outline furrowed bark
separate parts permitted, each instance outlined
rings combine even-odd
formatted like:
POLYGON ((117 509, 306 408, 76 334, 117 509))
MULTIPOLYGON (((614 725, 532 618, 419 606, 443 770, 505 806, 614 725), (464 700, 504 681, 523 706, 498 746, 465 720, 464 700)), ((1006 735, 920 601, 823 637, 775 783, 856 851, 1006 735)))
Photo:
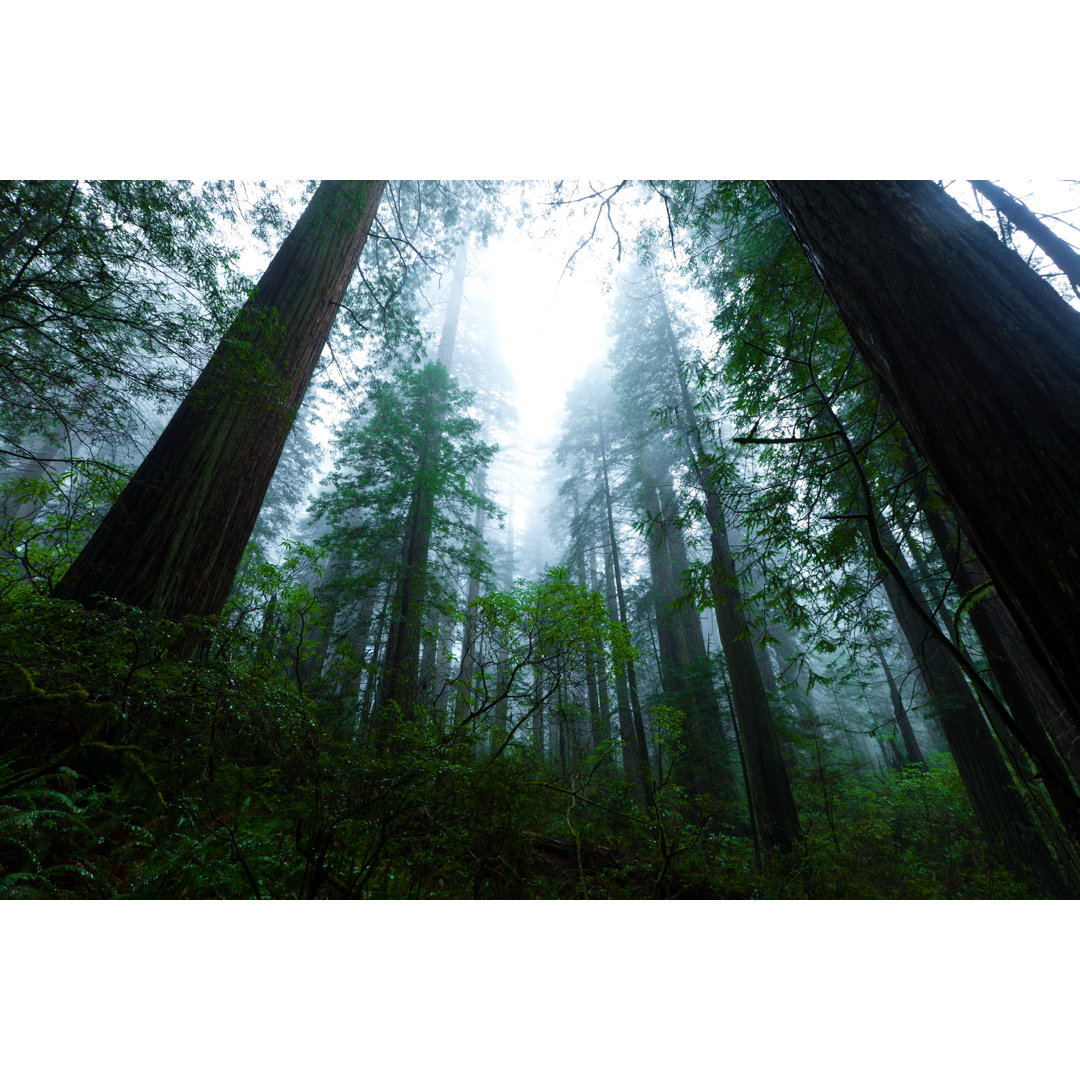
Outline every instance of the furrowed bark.
POLYGON ((323 181, 215 352, 207 366, 136 473, 55 590, 54 596, 88 605, 102 594, 176 620, 186 615, 217 615, 225 600, 287 438, 374 219, 385 181, 323 181))
POLYGON ((943 191, 931 182, 859 182, 769 181, 769 187, 897 415, 931 469, 1036 657, 1074 714, 1080 707, 1080 522, 1080 315, 984 225, 976 222, 943 191))

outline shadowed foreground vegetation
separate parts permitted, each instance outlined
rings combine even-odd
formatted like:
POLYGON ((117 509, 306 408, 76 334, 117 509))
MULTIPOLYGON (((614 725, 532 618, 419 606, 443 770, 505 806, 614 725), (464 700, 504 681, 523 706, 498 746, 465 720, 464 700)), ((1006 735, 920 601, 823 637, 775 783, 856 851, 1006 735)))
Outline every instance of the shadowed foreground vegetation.
POLYGON ((757 870, 753 846, 731 805, 688 795, 669 780, 640 802, 610 766, 611 746, 581 762, 568 781, 524 746, 494 758, 477 756, 473 738, 428 726, 404 727, 383 747, 359 744, 334 727, 338 701, 317 688, 303 694, 265 668, 256 639, 203 623, 204 659, 173 660, 182 627, 118 606, 90 612, 70 603, 41 599, 1 612, 0 684, 5 744, 19 747, 0 764, 0 896, 7 898, 589 898, 594 899, 997 898, 1033 895, 1004 871, 981 839, 955 769, 945 758, 866 781, 847 776, 840 762, 793 775, 805 838, 790 856, 764 856, 757 870))

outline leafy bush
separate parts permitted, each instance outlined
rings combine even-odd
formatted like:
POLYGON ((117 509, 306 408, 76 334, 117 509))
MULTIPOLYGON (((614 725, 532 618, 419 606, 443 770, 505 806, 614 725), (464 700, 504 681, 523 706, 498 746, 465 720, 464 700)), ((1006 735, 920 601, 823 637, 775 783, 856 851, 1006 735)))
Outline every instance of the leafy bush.
POLYGON ((0 607, 0 897, 275 898, 936 898, 1026 895, 1022 887, 999 868, 980 836, 955 768, 947 757, 870 781, 836 767, 799 780, 805 839, 792 855, 758 857, 737 806, 689 795, 671 779, 680 757, 678 715, 671 713, 666 775, 643 795, 617 768, 617 744, 609 741, 565 771, 539 759, 534 749, 516 741, 497 756, 478 754, 472 734, 404 724, 378 747, 342 730, 340 702, 302 694, 260 646, 259 632, 208 621, 177 625, 113 603, 91 610, 45 597, 0 607))

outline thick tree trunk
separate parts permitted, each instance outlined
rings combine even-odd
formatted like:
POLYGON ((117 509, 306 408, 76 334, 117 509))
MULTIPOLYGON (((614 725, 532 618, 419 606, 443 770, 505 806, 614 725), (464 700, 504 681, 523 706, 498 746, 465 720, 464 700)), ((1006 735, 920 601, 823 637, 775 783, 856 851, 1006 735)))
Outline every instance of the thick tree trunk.
POLYGON ((765 848, 776 847, 789 852, 799 836, 798 817, 780 744, 757 662, 732 559, 718 503, 710 495, 706 503, 714 503, 710 522, 713 559, 710 568, 710 583, 721 644, 727 664, 739 733, 754 794, 755 810, 765 848))
POLYGON ((900 420, 930 467, 1031 648, 1074 713, 1080 712, 1080 494, 1080 316, 986 226, 976 222, 944 192, 931 182, 843 182, 769 181, 769 187, 900 420))
POLYGON ((686 717, 689 751, 679 770, 679 782, 697 794, 711 794, 724 799, 734 798, 735 780, 723 741, 719 708, 711 686, 705 686, 700 677, 705 663, 704 644, 696 611, 676 611, 673 606, 678 598, 677 580, 672 560, 672 534, 679 532, 669 524, 674 509, 669 505, 665 514, 653 479, 642 464, 644 507, 650 518, 657 522, 657 528, 648 538, 650 564, 656 598, 658 641, 666 688, 686 717), (685 618, 692 615, 693 627, 685 618), (701 651, 694 654, 699 642, 701 651))
POLYGON ((56 589, 55 596, 89 605, 100 594, 177 619, 185 615, 209 616, 220 612, 283 448, 370 229, 383 189, 384 181, 323 181, 195 384, 136 473, 56 589))

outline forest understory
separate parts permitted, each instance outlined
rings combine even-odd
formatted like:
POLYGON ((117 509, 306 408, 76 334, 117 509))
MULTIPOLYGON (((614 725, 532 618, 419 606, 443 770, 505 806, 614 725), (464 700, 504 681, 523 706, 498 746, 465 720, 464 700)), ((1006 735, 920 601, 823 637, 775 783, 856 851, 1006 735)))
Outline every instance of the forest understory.
POLYGON ((0 899, 1075 899, 1080 890, 1080 534, 1080 268, 1053 212, 1035 213, 995 183, 673 181, 599 185, 335 180, 283 186, 150 181, 0 181, 0 899), (604 329, 600 348, 543 336, 545 297, 531 298, 538 351, 527 360, 497 275, 516 227, 519 259, 547 228, 564 264, 595 258, 604 329), (572 373, 541 437, 520 435, 536 404, 515 383, 541 366, 555 384, 560 362, 572 373))
POLYGON ((944 753, 923 765, 868 776, 866 767, 835 759, 791 772, 803 837, 790 853, 756 851, 742 804, 686 794, 667 773, 642 796, 615 769, 613 743, 559 766, 522 747, 493 759, 477 750, 477 738, 429 727, 400 733, 380 748, 343 737, 340 701, 326 686, 309 686, 303 694, 259 664, 254 642, 222 634, 197 661, 171 658, 181 628, 127 608, 92 611, 44 599, 1 615, 0 653, 6 660, 4 740, 22 746, 21 771, 0 771, 0 896, 5 898, 512 899, 926 899, 1038 897, 1039 889, 1016 879, 982 840, 955 767, 944 753))

